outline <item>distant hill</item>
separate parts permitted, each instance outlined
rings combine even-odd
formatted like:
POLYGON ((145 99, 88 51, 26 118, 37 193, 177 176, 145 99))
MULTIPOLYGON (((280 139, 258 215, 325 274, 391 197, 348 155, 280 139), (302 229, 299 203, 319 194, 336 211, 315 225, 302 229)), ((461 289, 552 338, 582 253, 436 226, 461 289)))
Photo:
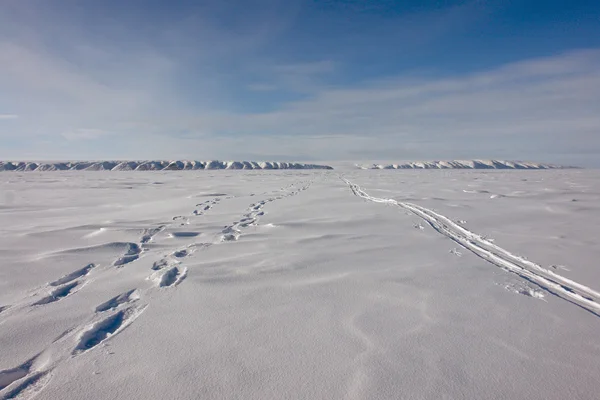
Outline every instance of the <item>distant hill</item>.
POLYGON ((155 161, 89 161, 67 162, 40 163, 32 162, 0 162, 0 171, 51 171, 74 170, 97 171, 152 171, 175 170, 217 170, 224 169, 231 170, 235 169, 258 170, 299 169, 333 169, 331 166, 323 165, 283 162, 226 161, 190 161, 186 160, 164 161, 159 160, 155 161))
POLYGON ((380 164, 364 165, 355 165, 359 168, 364 169, 529 169, 527 170, 577 168, 575 167, 569 167, 550 164, 546 164, 518 161, 492 160, 454 160, 452 161, 419 161, 396 164, 390 164, 384 165, 380 164))

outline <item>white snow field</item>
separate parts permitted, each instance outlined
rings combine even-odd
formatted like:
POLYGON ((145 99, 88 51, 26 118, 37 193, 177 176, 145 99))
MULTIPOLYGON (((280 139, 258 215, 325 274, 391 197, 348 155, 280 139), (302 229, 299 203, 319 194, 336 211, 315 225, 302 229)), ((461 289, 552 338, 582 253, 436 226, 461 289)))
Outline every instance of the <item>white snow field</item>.
POLYGON ((0 399, 381 399, 599 399, 600 391, 600 170, 496 171, 467 170, 219 171, 88 172, 84 171, 13 172, 0 175, 0 399))

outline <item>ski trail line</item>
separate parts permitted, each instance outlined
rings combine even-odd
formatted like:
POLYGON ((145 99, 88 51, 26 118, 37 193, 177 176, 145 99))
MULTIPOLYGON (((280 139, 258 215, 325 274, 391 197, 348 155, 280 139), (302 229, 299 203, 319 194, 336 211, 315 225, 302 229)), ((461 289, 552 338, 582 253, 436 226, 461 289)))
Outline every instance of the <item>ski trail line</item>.
POLYGON ((413 213, 428 223, 433 229, 454 241, 464 248, 472 252, 479 257, 493 264, 517 275, 526 280, 535 284, 545 291, 572 303, 600 317, 600 293, 590 288, 542 267, 522 257, 513 254, 487 240, 481 236, 468 230, 444 216, 426 208, 410 203, 402 202, 392 199, 374 197, 365 192, 360 186, 342 177, 341 179, 346 183, 355 195, 369 201, 394 205, 398 206, 413 213))

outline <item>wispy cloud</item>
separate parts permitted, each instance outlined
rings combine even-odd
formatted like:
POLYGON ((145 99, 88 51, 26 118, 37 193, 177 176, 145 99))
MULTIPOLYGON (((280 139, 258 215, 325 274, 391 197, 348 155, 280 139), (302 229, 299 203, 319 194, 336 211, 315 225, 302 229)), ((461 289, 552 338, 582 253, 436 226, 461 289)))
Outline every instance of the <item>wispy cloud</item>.
MULTIPOLYGON (((205 158, 259 158, 278 155, 295 155, 297 159, 504 157, 553 161, 563 157, 589 157, 600 154, 600 49, 574 51, 456 74, 430 65, 419 72, 400 68, 374 77, 347 72, 371 67, 372 36, 366 37, 359 31, 350 34, 343 19, 334 20, 338 42, 304 53, 311 36, 297 48, 276 42, 291 27, 297 10, 283 2, 265 12, 257 10, 241 24, 223 25, 220 19, 205 17, 211 13, 231 15, 232 9, 213 2, 211 8, 155 21, 157 29, 141 34, 135 30, 149 24, 112 24, 103 19, 101 34, 90 34, 84 24, 66 24, 67 17, 46 7, 44 11, 9 0, 16 14, 0 13, 0 94, 0 119, 15 121, 0 124, 0 139, 17 143, 0 156, 14 158, 18 151, 52 157, 69 153, 76 157, 167 158, 185 156, 205 158), (279 52, 267 51, 274 42, 279 52), (359 63, 355 58, 360 52, 364 57, 359 63), (46 37, 61 38, 49 42, 46 37), (27 19, 27 24, 13 22, 27 19)), ((439 12, 368 21, 379 46, 419 47, 474 18, 473 7, 455 7, 439 12)), ((314 28, 327 30, 321 19, 314 28)))
POLYGON ((68 131, 62 133, 61 136, 69 140, 89 140, 96 139, 110 135, 112 133, 99 129, 78 129, 74 130, 68 131))
MULTIPOLYGON (((573 52, 557 56, 514 63, 486 71, 445 79, 421 77, 408 79, 396 77, 351 87, 337 88, 324 88, 308 99, 288 103, 276 111, 258 114, 240 114, 208 115, 197 120, 198 125, 213 132, 226 131, 257 133, 289 138, 294 142, 302 142, 304 138, 319 136, 328 137, 335 136, 336 157, 343 157, 366 149, 382 150, 381 156, 389 157, 398 154, 404 157, 410 156, 449 157, 456 155, 473 156, 510 156, 517 153, 535 158, 545 154, 558 153, 584 140, 590 146, 600 147, 600 71, 596 70, 600 62, 600 49, 573 52), (347 138, 347 144, 338 138, 347 138), (360 141, 350 137, 366 139, 360 141)), ((322 156, 333 155, 324 150, 322 156)))

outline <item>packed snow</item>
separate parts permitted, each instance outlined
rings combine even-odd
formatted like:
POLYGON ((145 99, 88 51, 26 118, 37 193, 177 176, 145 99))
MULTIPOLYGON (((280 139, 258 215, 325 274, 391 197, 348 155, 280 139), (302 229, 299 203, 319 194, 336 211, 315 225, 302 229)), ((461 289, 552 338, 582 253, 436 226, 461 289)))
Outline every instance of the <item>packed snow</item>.
POLYGON ((574 168, 550 164, 516 161, 492 160, 454 160, 452 161, 419 161, 394 164, 377 164, 365 165, 357 164, 356 166, 361 169, 559 169, 574 168))
POLYGON ((536 171, 459 170, 396 171, 356 170, 208 171, 199 175, 178 171, 145 172, 124 164, 121 172, 62 171, 51 173, 17 171, 1 176, 0 201, 0 400, 11 399, 484 399, 597 399, 600 392, 600 271, 597 264, 600 255, 600 171, 567 169, 536 171))
POLYGON ((59 171, 70 170, 103 171, 109 170, 116 171, 134 171, 191 170, 243 169, 251 170, 272 169, 333 169, 329 166, 323 165, 285 162, 226 161, 195 161, 176 161, 98 161, 56 162, 50 163, 25 161, 15 162, 0 162, 0 171, 59 171))

